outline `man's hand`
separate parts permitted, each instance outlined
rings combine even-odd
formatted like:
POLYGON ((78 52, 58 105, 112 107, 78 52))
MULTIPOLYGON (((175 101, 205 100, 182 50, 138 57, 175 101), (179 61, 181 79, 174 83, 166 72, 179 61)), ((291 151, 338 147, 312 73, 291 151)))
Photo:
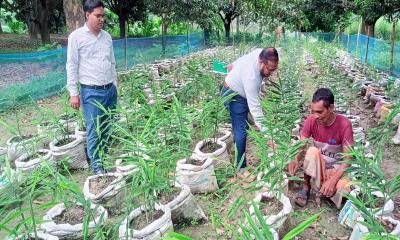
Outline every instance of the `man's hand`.
POLYGON ((296 160, 291 161, 288 165, 288 172, 290 176, 294 176, 299 166, 299 162, 296 160))
POLYGON ((324 182, 320 189, 320 191, 321 195, 329 197, 332 197, 336 192, 336 185, 338 181, 332 177, 331 178, 324 182))
POLYGON ((229 64, 225 67, 228 71, 229 72, 233 69, 233 65, 231 64, 229 64))
POLYGON ((70 99, 70 106, 73 108, 78 110, 80 106, 80 100, 79 96, 71 96, 70 99))
POLYGON ((270 148, 274 149, 278 148, 278 145, 271 140, 269 140, 268 139, 267 144, 270 148))

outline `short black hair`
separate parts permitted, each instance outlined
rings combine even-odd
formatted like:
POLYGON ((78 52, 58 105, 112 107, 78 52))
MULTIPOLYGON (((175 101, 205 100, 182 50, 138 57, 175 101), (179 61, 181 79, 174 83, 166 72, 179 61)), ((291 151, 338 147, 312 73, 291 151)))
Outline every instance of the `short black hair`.
POLYGON ((98 7, 103 7, 103 8, 105 7, 104 3, 100 0, 86 0, 83 6, 83 9, 85 13, 88 12, 90 13, 93 12, 94 9, 98 7))
POLYGON ((322 100, 324 104, 324 107, 328 108, 331 104, 334 104, 334 96, 331 90, 327 88, 320 88, 318 89, 317 89, 313 96, 312 101, 314 103, 318 102, 322 100))
POLYGON ((272 47, 267 47, 269 48, 264 48, 261 52, 259 56, 259 59, 264 63, 268 63, 266 62, 271 61, 278 62, 279 60, 279 56, 277 51, 276 48, 272 47))

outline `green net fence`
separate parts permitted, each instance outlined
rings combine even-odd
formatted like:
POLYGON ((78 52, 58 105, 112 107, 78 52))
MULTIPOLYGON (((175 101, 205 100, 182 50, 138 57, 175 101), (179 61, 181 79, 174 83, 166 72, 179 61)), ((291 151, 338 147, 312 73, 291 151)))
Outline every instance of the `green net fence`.
POLYGON ((306 36, 310 36, 329 42, 333 42, 338 41, 342 47, 354 56, 358 58, 363 62, 366 62, 371 65, 381 70, 388 72, 397 77, 400 77, 400 43, 394 43, 393 65, 392 67, 390 63, 391 51, 391 43, 383 40, 370 37, 369 39, 364 35, 351 35, 343 34, 340 36, 335 35, 335 33, 305 33, 306 36), (367 41, 368 43, 368 53, 366 57, 367 47, 367 41))
MULTIPOLYGON (((0 112, 4 111, 14 106, 31 101, 55 95, 64 90, 66 83, 66 74, 65 70, 66 56, 66 48, 59 48, 61 49, 33 53, 11 54, 0 54, 0 112)), ((151 38, 132 38, 116 40, 113 41, 114 51, 116 60, 117 70, 123 70, 139 63, 149 63, 162 57, 162 37, 153 37, 151 38)), ((204 49, 204 42, 203 33, 195 33, 188 35, 165 36, 166 44, 164 57, 169 57, 181 56, 199 50, 204 49)))
MULTIPOLYGON (((65 64, 66 60, 66 48, 62 48, 55 50, 34 53, 12 54, 0 54, 0 98, 0 112, 19 104, 55 95, 64 89, 66 82, 65 64)), ((343 48, 358 58, 362 61, 374 66, 379 69, 389 72, 395 76, 400 77, 400 44, 396 43, 394 49, 394 62, 392 70, 390 64, 390 55, 391 45, 389 42, 373 38, 368 38, 364 35, 349 35, 343 34, 339 37, 332 33, 302 33, 306 36, 311 36, 329 42, 339 42, 343 48), (365 58, 367 41, 369 41, 368 54, 367 58, 365 58)), ((115 40, 113 41, 115 56, 117 63, 117 70, 123 70, 139 63, 149 63, 162 57, 162 37, 155 37, 153 38, 134 38, 115 40)), ((166 36, 166 42, 165 57, 181 56, 196 51, 204 49, 204 42, 203 33, 194 33, 189 35, 166 36)))

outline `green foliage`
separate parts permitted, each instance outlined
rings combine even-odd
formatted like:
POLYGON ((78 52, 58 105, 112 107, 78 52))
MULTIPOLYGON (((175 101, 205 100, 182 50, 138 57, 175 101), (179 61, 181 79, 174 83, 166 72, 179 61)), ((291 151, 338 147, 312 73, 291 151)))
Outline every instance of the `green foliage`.
POLYGON ((8 27, 11 33, 21 34, 22 33, 25 31, 25 26, 22 22, 18 21, 12 21, 8 22, 8 27))
POLYGON ((147 20, 139 22, 135 22, 129 29, 129 33, 131 36, 140 37, 149 37, 160 36, 161 20, 159 17, 152 16, 147 19, 147 20))
POLYGON ((57 49, 61 48, 61 45, 57 43, 53 44, 45 44, 41 46, 37 49, 38 53, 40 51, 45 51, 50 50, 57 49))
MULTIPOLYGON (((376 23, 375 28, 375 38, 382 39, 388 42, 388 44, 391 40, 392 28, 392 23, 387 21, 388 20, 384 18, 386 17, 380 17, 376 23)), ((346 33, 353 34, 357 34, 358 32, 359 22, 359 18, 358 18, 349 25, 346 29, 346 33)), ((396 28, 395 41, 400 41, 400 34, 399 36, 400 28, 400 21, 398 21, 396 25, 396 28)))
POLYGON ((304 29, 313 32, 317 31, 328 32, 336 32, 338 26, 343 18, 346 18, 347 12, 344 7, 340 0, 335 0, 334 1, 328 0, 311 0, 304 3, 302 7, 305 15, 309 23, 308 27, 304 29))

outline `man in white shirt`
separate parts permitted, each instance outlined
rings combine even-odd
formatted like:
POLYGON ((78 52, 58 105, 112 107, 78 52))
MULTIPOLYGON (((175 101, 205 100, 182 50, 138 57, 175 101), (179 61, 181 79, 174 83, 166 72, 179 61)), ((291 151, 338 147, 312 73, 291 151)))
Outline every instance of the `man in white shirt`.
POLYGON ((83 6, 86 18, 86 22, 84 26, 71 33, 68 39, 67 64, 66 63, 67 77, 67 88, 70 94, 70 104, 73 108, 78 109, 82 106, 87 134, 87 152, 92 170, 96 175, 104 172, 101 162, 100 156, 100 152, 107 153, 108 128, 110 117, 105 115, 100 105, 106 109, 114 109, 117 102, 117 75, 115 67, 115 60, 111 36, 102 29, 104 24, 104 5, 102 1, 98 0, 87 0, 83 6), (78 90, 78 85, 80 85, 80 93, 78 90))
POLYGON ((222 95, 225 96, 233 93, 237 94, 225 104, 230 113, 234 137, 234 141, 237 152, 237 164, 240 165, 239 176, 247 177, 248 173, 244 171, 247 165, 245 155, 248 124, 247 119, 249 111, 251 113, 255 121, 256 129, 260 130, 264 130, 260 120, 262 119, 263 113, 259 96, 263 79, 270 76, 278 67, 279 60, 278 51, 274 48, 259 48, 241 57, 227 67, 229 72, 224 82, 224 86, 222 90, 222 95))

